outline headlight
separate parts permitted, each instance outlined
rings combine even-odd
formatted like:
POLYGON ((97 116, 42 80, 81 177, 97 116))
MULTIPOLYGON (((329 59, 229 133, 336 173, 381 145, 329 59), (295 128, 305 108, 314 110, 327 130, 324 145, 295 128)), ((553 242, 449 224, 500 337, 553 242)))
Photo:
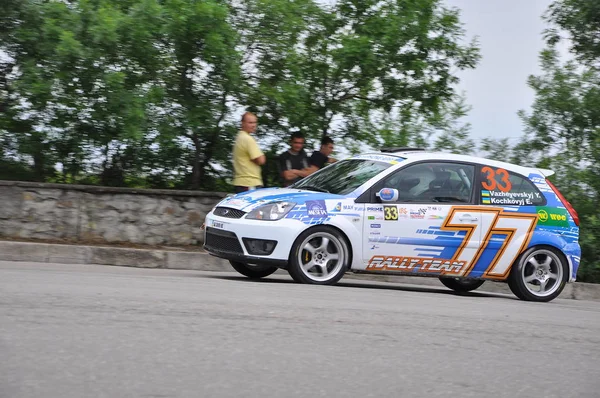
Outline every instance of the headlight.
POLYGON ((270 221, 278 220, 284 217, 297 203, 291 202, 275 202, 273 203, 267 204, 260 206, 249 212, 245 219, 252 219, 270 221))

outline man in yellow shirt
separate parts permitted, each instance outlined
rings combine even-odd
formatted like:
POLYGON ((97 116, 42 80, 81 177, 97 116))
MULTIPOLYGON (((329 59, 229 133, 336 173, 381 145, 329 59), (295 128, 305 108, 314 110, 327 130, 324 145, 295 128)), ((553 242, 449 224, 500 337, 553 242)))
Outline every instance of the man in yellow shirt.
POLYGON ((250 135, 255 132, 257 125, 257 116, 250 112, 246 112, 242 117, 241 124, 241 129, 236 138, 233 148, 233 154, 234 176, 233 182, 235 193, 238 193, 263 187, 263 183, 261 170, 261 166, 265 164, 266 158, 253 137, 250 135))

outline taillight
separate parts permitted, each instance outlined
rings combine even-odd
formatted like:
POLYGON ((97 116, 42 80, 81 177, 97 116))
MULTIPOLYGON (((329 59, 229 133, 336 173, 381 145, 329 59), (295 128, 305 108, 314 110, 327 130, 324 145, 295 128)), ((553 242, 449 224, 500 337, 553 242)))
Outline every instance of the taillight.
POLYGON ((554 192, 558 197, 569 213, 572 217, 576 225, 578 226, 580 225, 580 221, 578 215, 576 211, 570 203, 560 192, 556 187, 550 180, 546 179, 547 184, 551 187, 554 192))

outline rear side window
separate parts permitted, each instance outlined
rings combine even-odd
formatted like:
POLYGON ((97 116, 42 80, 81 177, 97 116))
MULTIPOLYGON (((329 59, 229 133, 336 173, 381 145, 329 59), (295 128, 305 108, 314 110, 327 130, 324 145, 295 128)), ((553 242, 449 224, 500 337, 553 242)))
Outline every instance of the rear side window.
POLYGON ((504 169, 487 166, 480 167, 480 203, 484 205, 505 206, 531 206, 544 205, 546 201, 543 195, 528 178, 522 176, 504 169))

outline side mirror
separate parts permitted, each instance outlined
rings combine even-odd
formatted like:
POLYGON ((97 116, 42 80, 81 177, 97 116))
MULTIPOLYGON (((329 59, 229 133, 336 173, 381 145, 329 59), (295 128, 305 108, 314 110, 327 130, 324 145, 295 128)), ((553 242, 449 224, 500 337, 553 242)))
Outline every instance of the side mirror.
POLYGON ((398 200, 399 196, 399 192, 397 189, 389 188, 383 188, 378 192, 377 191, 376 196, 379 197, 382 202, 393 202, 398 200))

